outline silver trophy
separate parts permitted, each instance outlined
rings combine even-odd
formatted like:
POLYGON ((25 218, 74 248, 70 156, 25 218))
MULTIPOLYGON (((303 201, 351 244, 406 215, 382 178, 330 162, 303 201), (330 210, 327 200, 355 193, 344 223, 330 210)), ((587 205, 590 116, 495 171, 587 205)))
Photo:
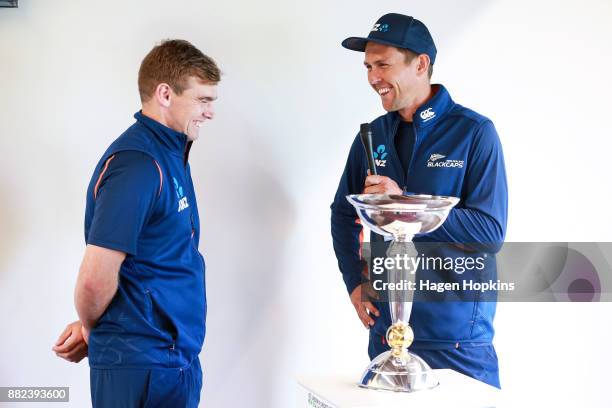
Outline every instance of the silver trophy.
MULTIPOLYGON (((408 350, 414 338, 409 322, 412 305, 413 290, 393 290, 399 287, 408 288, 411 281, 414 289, 415 271, 407 268, 395 268, 387 268, 388 275, 389 301, 392 324, 387 331, 386 338, 391 350, 383 353, 372 360, 362 376, 359 385, 366 388, 406 392, 410 392, 433 388, 439 384, 427 362, 408 350)), ((459 199, 454 197, 423 195, 384 195, 362 194, 347 196, 348 201, 354 206, 363 224, 378 234, 392 239, 386 254, 389 258, 406 255, 410 257, 418 255, 411 241, 415 234, 432 232, 444 223, 450 210, 458 203, 459 199)))

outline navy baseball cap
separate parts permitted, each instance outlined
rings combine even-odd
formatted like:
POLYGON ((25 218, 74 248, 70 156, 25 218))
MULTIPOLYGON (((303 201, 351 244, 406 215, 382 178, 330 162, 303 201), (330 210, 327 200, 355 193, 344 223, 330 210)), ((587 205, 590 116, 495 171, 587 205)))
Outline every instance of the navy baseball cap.
POLYGON ((342 42, 342 46, 351 50, 364 52, 367 42, 371 41, 382 44, 410 50, 418 54, 427 54, 430 58, 431 64, 434 64, 437 52, 434 42, 428 29, 422 22, 410 16, 393 13, 389 13, 379 18, 370 32, 367 38, 359 37, 349 37, 342 42))

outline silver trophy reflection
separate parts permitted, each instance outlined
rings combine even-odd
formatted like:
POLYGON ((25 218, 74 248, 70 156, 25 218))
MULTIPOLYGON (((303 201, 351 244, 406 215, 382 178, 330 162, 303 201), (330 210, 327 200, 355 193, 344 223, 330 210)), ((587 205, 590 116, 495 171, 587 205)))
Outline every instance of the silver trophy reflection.
MULTIPOLYGON (((386 335, 387 343, 392 348, 373 359, 363 374, 359 384, 363 387, 377 389, 406 392, 410 392, 432 388, 438 385, 438 381, 425 361, 408 350, 414 338, 413 332, 409 325, 414 290, 396 290, 396 288, 409 288, 410 281, 414 287, 415 271, 405 268, 388 268, 388 290, 390 313, 392 321, 386 335)), ((390 258, 408 256, 418 256, 411 242, 415 234, 432 232, 444 223, 450 210, 460 201, 454 197, 423 195, 384 195, 362 194, 347 196, 348 201, 354 206, 363 224, 378 234, 392 239, 386 254, 390 258)), ((377 174, 373 156, 370 124, 361 124, 360 134, 371 174, 377 174)))

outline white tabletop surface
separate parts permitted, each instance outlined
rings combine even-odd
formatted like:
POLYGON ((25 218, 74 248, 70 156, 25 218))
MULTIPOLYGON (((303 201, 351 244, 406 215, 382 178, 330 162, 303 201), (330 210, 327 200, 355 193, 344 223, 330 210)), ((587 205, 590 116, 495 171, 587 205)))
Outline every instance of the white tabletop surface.
POLYGON ((298 407, 335 408, 381 408, 408 407, 412 408, 429 407, 494 407, 499 399, 499 390, 495 388, 449 369, 433 370, 441 385, 433 389, 409 393, 403 393, 363 389, 356 384, 357 378, 345 376, 305 376, 298 379, 298 407))

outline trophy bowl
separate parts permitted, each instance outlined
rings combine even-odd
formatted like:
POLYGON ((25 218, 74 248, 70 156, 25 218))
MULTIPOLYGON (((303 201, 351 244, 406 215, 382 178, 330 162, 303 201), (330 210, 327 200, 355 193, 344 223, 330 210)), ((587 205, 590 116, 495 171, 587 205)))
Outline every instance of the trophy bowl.
POLYGON ((377 234, 392 238, 396 241, 411 240, 415 234, 432 232, 444 222, 449 212, 460 200, 455 197, 425 195, 421 194, 413 195, 394 195, 361 194, 347 196, 347 200, 354 206, 362 222, 377 234))
MULTIPOLYGON (((392 239, 386 254, 390 258, 400 255, 417 256, 416 252, 411 243, 414 235, 432 232, 443 224, 449 212, 459 201, 457 197, 422 195, 393 195, 360 194, 346 196, 347 200, 354 206, 362 223, 376 233, 392 239)), ((407 349, 412 343, 414 336, 409 324, 413 293, 409 291, 396 291, 389 294, 389 304, 392 323, 386 334, 387 343, 391 349, 379 355, 371 361, 362 376, 359 385, 366 388, 403 392, 410 392, 433 388, 439 384, 431 369, 425 361, 407 349)), ((389 268, 388 273, 388 282, 395 283, 414 280, 415 271, 404 269, 389 268)))

